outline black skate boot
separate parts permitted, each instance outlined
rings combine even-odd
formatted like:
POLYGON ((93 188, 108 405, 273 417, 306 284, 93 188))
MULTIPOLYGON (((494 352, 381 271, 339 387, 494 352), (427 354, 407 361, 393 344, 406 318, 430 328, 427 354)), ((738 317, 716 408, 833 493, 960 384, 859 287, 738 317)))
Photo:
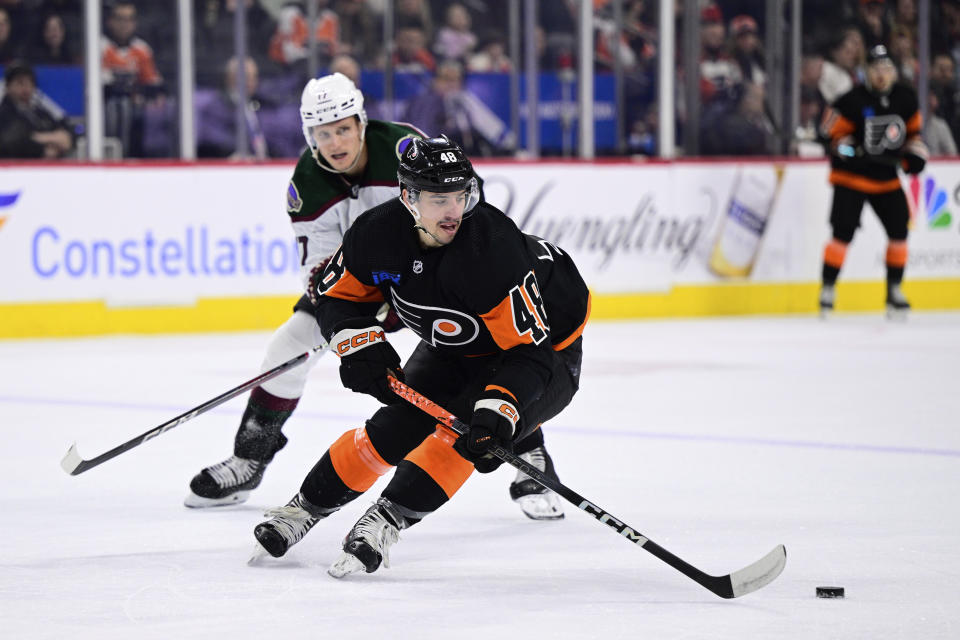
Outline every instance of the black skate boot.
POLYGON ((827 319, 832 313, 834 309, 835 295, 835 289, 834 285, 823 284, 821 289, 819 299, 819 311, 821 319, 827 319))
MULTIPOLYGON (((535 520, 555 520, 564 518, 564 514, 559 497, 556 493, 542 486, 533 480, 526 474, 518 470, 517 476, 510 486, 510 496, 519 505, 526 516, 535 520)), ((545 447, 541 446, 519 455, 521 459, 553 479, 559 481, 551 458, 545 447)))
POLYGON ((266 466, 265 462, 238 457, 234 455, 222 462, 204 469, 191 480, 190 492, 184 501, 185 506, 192 508, 200 508, 224 506, 243 503, 248 499, 250 492, 260 484, 266 466))
POLYGON ((886 315, 888 319, 902 321, 906 320, 909 311, 911 307, 903 293, 899 283, 894 284, 888 283, 887 287, 886 306, 886 315))
MULTIPOLYGON (((299 492, 284 506, 268 510, 263 514, 271 519, 257 525, 254 530, 254 535, 260 547, 264 551, 277 558, 282 557, 290 547, 299 542, 318 521, 333 513, 337 509, 324 509, 310 503, 299 492)), ((251 564, 262 554, 255 553, 251 560, 251 564)))
POLYGON ((398 513, 392 502, 385 498, 380 498, 357 522, 345 538, 341 555, 328 570, 328 574, 336 578, 341 578, 347 575, 361 571, 372 573, 378 569, 381 564, 389 568, 389 548, 399 540, 399 531, 406 527, 406 521, 402 515, 398 513))

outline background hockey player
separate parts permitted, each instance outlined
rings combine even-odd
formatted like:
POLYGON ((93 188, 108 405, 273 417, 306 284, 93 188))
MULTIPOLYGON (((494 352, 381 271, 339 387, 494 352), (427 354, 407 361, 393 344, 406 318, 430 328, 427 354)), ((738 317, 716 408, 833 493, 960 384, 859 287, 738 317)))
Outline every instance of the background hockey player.
POLYGON ((910 87, 896 82, 897 71, 885 47, 880 44, 869 51, 865 84, 854 88, 839 98, 825 114, 823 128, 831 140, 832 166, 830 181, 834 188, 830 220, 833 236, 825 248, 820 299, 821 314, 834 310, 835 284, 849 245, 859 224, 864 203, 869 202, 883 225, 889 240, 886 252, 887 309, 890 314, 907 312, 909 305, 900 287, 907 259, 907 244, 909 209, 897 172, 899 166, 912 175, 923 171, 928 155, 927 149, 921 138, 922 122, 916 94, 910 87))
POLYGON ((395 464, 398 469, 379 499, 358 521, 344 541, 344 553, 329 570, 336 577, 363 570, 371 572, 387 561, 388 550, 403 530, 441 507, 474 471, 491 472, 500 462, 486 452, 496 442, 520 454, 542 446, 541 424, 561 412, 578 390, 582 345, 581 333, 589 313, 589 293, 572 260, 563 251, 535 237, 525 235, 502 212, 481 201, 472 167, 459 147, 445 138, 412 141, 402 156, 398 173, 402 195, 362 215, 345 235, 342 246, 331 259, 320 282, 319 323, 341 357, 340 374, 345 387, 377 397, 384 405, 361 428, 345 433, 310 471, 295 498, 254 529, 256 538, 266 551, 279 558, 320 520, 363 493, 395 464), (415 389, 470 422, 470 431, 456 440, 437 429, 434 419, 394 395, 388 387, 388 371, 394 371, 415 389), (385 300, 422 340, 401 370, 399 357, 372 313, 385 300))
MULTIPOLYGON (((411 125, 367 119, 362 93, 342 74, 336 73, 307 82, 301 96, 301 117, 303 133, 308 146, 299 159, 287 189, 286 206, 301 252, 301 274, 305 284, 321 273, 326 261, 340 245, 345 231, 361 213, 400 194, 396 178, 400 152, 410 140, 423 134, 411 125)), ((309 371, 319 358, 315 357, 252 390, 234 441, 234 453, 228 459, 204 469, 192 479, 185 503, 188 507, 207 507, 243 503, 262 480, 264 470, 287 440, 281 429, 295 409, 303 393, 309 371)), ((265 371, 323 343, 312 300, 306 294, 295 304, 293 316, 272 335, 260 370, 265 371)), ((549 520, 564 516, 558 498, 551 492, 544 492, 524 475, 511 484, 511 494, 529 517, 549 520)), ((391 313, 386 327, 389 332, 403 327, 391 313)), ((530 452, 542 468, 547 457, 544 450, 530 452)))

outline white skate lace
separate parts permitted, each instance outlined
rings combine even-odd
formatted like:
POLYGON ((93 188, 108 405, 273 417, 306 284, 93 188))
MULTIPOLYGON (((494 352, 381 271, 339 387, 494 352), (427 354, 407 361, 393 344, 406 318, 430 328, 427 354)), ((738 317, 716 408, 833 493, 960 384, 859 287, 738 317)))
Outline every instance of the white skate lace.
POLYGON ((312 516, 300 505, 299 495, 286 505, 270 509, 265 512, 264 516, 272 518, 269 524, 275 529, 292 545, 299 541, 312 527, 319 519, 312 516))
POLYGON ((383 516, 377 508, 365 515, 358 521, 353 530, 354 537, 359 537, 381 554, 383 566, 390 568, 389 557, 389 547, 399 540, 399 530, 383 516))
MULTIPOLYGON (((538 447, 530 451, 519 455, 520 458, 529 464, 541 471, 545 471, 546 467, 546 462, 545 453, 542 447, 538 447)), ((514 483, 518 483, 525 480, 530 479, 528 475, 523 472, 518 470, 514 483)))
POLYGON ((256 461, 232 456, 232 457, 205 470, 221 488, 239 485, 245 483, 256 474, 260 467, 260 463, 256 461))

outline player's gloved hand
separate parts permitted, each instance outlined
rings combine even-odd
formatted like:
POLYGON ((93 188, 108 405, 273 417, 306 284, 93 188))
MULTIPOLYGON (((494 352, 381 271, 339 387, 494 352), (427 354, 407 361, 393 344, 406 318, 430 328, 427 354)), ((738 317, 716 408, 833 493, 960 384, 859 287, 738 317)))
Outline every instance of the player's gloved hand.
POLYGON ((902 162, 905 171, 909 174, 918 174, 923 171, 928 158, 929 152, 925 144, 919 140, 914 140, 905 145, 902 162))
POLYGON ((336 326, 330 343, 332 348, 341 359, 339 372, 343 385, 355 392, 369 394, 385 404, 390 404, 402 401, 389 387, 387 376, 389 371, 402 381, 403 377, 399 356, 395 350, 386 340, 385 333, 374 317, 360 317, 341 322, 336 326))
POLYGON ((488 473, 499 467, 502 461, 488 452, 496 444, 512 452, 512 438, 517 433, 520 416, 513 397, 508 394, 493 390, 487 390, 477 400, 471 420, 469 430, 458 438, 454 446, 455 450, 466 459, 472 462, 479 473, 488 473))
POLYGON ((398 331, 405 328, 406 326, 390 304, 385 302, 380 308, 377 313, 377 320, 383 328, 386 333, 390 333, 398 331))
POLYGON ((316 265, 312 268, 309 276, 309 280, 307 288, 307 294, 311 302, 314 306, 318 306, 319 297, 318 288, 320 284, 326 267, 330 259, 329 257, 316 265))

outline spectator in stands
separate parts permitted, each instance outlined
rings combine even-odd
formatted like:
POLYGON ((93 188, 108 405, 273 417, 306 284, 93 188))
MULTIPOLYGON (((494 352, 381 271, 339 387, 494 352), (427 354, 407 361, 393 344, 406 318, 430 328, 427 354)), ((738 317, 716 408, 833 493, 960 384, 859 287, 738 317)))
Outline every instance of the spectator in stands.
POLYGON ((484 36, 480 43, 478 52, 470 57, 468 61, 468 68, 469 72, 488 73, 506 73, 512 70, 513 64, 506 50, 506 44, 503 37, 499 32, 493 31, 484 36))
POLYGON ((857 26, 863 38, 865 47, 869 49, 881 44, 886 45, 889 41, 889 33, 890 25, 887 15, 886 0, 859 0, 857 19, 857 26))
POLYGON ((645 4, 643 0, 633 0, 624 6, 622 29, 618 29, 609 5, 605 6, 602 12, 594 18, 597 29, 595 55, 596 62, 601 68, 612 69, 618 56, 624 72, 643 72, 656 56, 656 31, 645 23, 645 4))
POLYGON ((395 50, 393 58, 393 65, 396 71, 421 73, 434 71, 436 67, 436 61, 426 47, 426 35, 423 27, 415 24, 410 24, 399 28, 396 35, 395 50))
POLYGON ((892 22, 892 28, 900 28, 906 30, 914 41, 916 41, 918 16, 916 4, 916 0, 896 0, 892 22))
POLYGON ((928 117, 924 124, 923 138, 931 155, 947 155, 954 156, 958 154, 957 146, 948 124, 945 119, 938 115, 939 107, 936 93, 931 89, 928 94, 929 104, 929 112, 928 117))
POLYGON ((798 126, 791 147, 792 153, 801 157, 821 157, 825 155, 824 138, 820 131, 820 123, 822 119, 823 104, 822 98, 815 86, 801 85, 801 94, 798 126))
POLYGON ((469 55, 472 54, 477 44, 477 37, 471 30, 471 16, 465 7, 458 3, 453 3, 447 6, 444 25, 438 30, 433 49, 438 58, 454 60, 464 63, 469 55))
POLYGON ((237 58, 230 58, 224 70, 222 91, 199 88, 196 95, 197 129, 197 148, 199 157, 264 160, 269 157, 297 157, 302 149, 303 141, 296 105, 272 102, 272 96, 265 95, 260 91, 259 72, 256 62, 252 57, 247 57, 244 67, 247 99, 244 110, 249 155, 245 156, 239 153, 236 146, 236 126, 237 104, 241 97, 236 85, 237 69, 237 58))
POLYGON ((730 102, 718 100, 704 114, 701 131, 701 150, 704 155, 762 155, 768 153, 767 135, 773 130, 764 110, 765 92, 764 87, 745 82, 733 90, 733 98, 730 102))
POLYGON ((960 131, 960 96, 958 92, 954 59, 947 52, 937 52, 932 58, 929 79, 929 89, 935 96, 938 107, 937 114, 945 120, 952 132, 955 141, 959 139, 960 131))
POLYGON ((440 63, 430 90, 412 99, 407 105, 403 119, 431 135, 445 134, 458 143, 468 154, 489 156, 513 146, 513 139, 504 123, 476 96, 464 89, 462 66, 454 60, 440 63))
MULTIPOLYGON (((352 81, 357 88, 362 91, 362 71, 358 62, 351 56, 344 54, 339 54, 333 58, 328 69, 330 74, 339 72, 352 81)), ((381 102, 374 99, 368 95, 364 93, 364 108, 369 119, 385 120, 390 121, 394 120, 393 114, 388 112, 381 102)))
POLYGON ((397 0, 394 4, 395 10, 395 23, 397 27, 397 36, 399 39, 399 31, 405 27, 416 27, 422 30, 425 43, 432 41, 434 30, 434 26, 431 12, 429 6, 422 0, 397 0))
POLYGON ((156 68, 152 49, 148 43, 136 36, 137 26, 137 16, 135 4, 129 0, 118 0, 111 8, 107 21, 107 32, 101 41, 103 79, 105 91, 105 131, 108 136, 119 138, 126 156, 139 157, 143 156, 143 109, 146 100, 159 97, 162 86, 162 80, 156 68))
POLYGON ((79 58, 71 43, 63 18, 58 13, 50 13, 43 19, 40 32, 31 49, 30 56, 32 64, 45 65, 74 65, 79 63, 79 58))
POLYGON ((891 29, 889 50, 896 66, 900 80, 916 88, 917 77, 919 72, 919 63, 916 56, 917 46, 913 36, 913 32, 904 26, 896 25, 891 29))
POLYGON ((739 67, 724 51, 726 32, 721 11, 717 5, 712 3, 701 9, 701 35, 700 86, 701 100, 706 105, 716 97, 730 90, 743 81, 739 67))
POLYGON ((338 53, 348 54, 364 65, 382 66, 382 61, 377 59, 381 51, 382 31, 378 19, 365 0, 337 0, 334 9, 339 18, 340 26, 340 34, 338 48, 338 53))
POLYGON ((51 100, 37 91, 35 74, 30 66, 16 61, 5 66, 5 90, 0 106, 0 157, 13 158, 62 158, 73 149, 74 138, 63 111, 51 100))
POLYGON ((0 64, 7 64, 19 58, 21 48, 19 42, 14 36, 12 18, 9 12, 4 8, 0 6, 0 64))
MULTIPOLYGON (((281 9, 275 32, 270 42, 269 55, 272 60, 288 68, 306 62, 310 54, 309 48, 310 32, 307 16, 301 2, 289 2, 281 9)), ((318 61, 321 66, 326 66, 333 55, 337 54, 340 44, 340 27, 338 15, 326 6, 327 0, 319 0, 314 38, 318 52, 318 61)), ((300 70, 302 76, 306 66, 300 70)))
POLYGON ((742 78, 746 81, 758 85, 766 85, 766 79, 764 55, 761 49, 757 21, 749 15, 738 15, 731 20, 730 29, 732 41, 732 54, 739 67, 742 78))
POLYGON ((864 59, 863 39, 857 28, 849 27, 841 31, 830 48, 829 56, 824 61, 818 89, 828 104, 832 104, 837 98, 852 89, 859 77, 861 64, 864 59))
MULTIPOLYGON (((277 23, 263 7, 259 0, 194 0, 195 28, 197 85, 220 89, 223 68, 234 53, 234 17, 240 1, 244 2, 247 38, 247 54, 252 57, 261 71, 271 68, 273 64, 268 55, 272 38, 277 30, 277 23)), ((301 84, 298 77, 293 84, 301 84)))

